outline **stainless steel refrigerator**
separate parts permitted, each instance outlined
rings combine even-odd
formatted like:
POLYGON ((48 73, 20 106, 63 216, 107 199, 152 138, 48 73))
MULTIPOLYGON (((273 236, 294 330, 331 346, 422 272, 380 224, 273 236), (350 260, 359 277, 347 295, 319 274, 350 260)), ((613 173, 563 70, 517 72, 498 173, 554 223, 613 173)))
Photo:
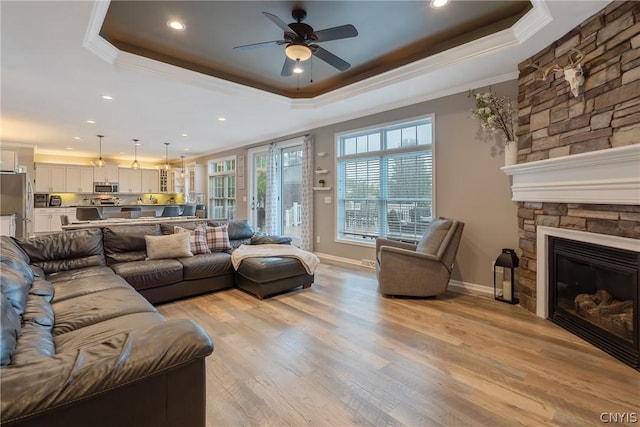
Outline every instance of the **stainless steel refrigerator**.
POLYGON ((16 238, 24 238, 28 237, 32 215, 33 205, 33 189, 30 181, 25 173, 0 173, 0 211, 4 214, 16 213, 16 238))

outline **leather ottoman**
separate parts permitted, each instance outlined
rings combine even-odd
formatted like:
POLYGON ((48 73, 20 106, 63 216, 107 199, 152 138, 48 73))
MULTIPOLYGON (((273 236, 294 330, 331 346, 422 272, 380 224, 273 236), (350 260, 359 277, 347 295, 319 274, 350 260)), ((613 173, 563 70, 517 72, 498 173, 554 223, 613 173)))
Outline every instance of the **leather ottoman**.
POLYGON ((314 280, 314 275, 309 275, 302 264, 296 258, 278 257, 257 257, 243 259, 235 274, 235 283, 237 287, 246 291, 254 295, 259 299, 296 288, 302 286, 304 289, 310 287, 314 280))

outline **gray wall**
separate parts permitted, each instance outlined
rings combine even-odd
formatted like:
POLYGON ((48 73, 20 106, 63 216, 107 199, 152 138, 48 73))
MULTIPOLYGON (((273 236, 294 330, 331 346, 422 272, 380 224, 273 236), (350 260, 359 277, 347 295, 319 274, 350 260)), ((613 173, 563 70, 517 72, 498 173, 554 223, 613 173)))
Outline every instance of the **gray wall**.
MULTIPOLYGON (((466 224, 457 258, 457 266, 452 278, 468 283, 492 286, 492 276, 491 263, 500 253, 501 248, 517 248, 518 240, 517 217, 517 205, 510 200, 510 179, 499 169, 503 165, 502 140, 484 135, 477 121, 471 118, 470 109, 474 106, 466 92, 323 127, 309 130, 314 136, 316 152, 327 152, 325 157, 315 157, 315 167, 327 168, 331 173, 321 176, 333 190, 329 192, 316 192, 314 218, 315 235, 320 237, 320 243, 315 244, 315 252, 359 261, 363 259, 374 260, 375 256, 373 248, 335 242, 336 219, 335 198, 336 171, 335 156, 335 134, 343 132, 415 117, 431 113, 435 114, 435 215, 459 219, 466 224), (331 197, 331 203, 325 203, 325 197, 331 197)), ((509 95, 513 101, 517 99, 517 80, 492 86, 499 95, 509 95)), ((196 160, 203 163, 210 159, 236 154, 245 155, 248 147, 213 154, 196 160)), ((239 190, 237 218, 246 218, 246 190, 239 190)), ((292 136, 282 136, 282 141, 292 136)))

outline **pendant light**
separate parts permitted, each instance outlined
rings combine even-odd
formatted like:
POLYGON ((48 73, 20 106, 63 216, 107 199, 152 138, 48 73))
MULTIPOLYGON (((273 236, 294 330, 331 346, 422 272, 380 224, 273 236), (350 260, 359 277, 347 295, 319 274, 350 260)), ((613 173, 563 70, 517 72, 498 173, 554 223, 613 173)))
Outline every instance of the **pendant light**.
POLYGON ((131 163, 131 168, 135 170, 140 169, 140 164, 137 160, 137 153, 138 139, 133 139, 134 145, 134 160, 132 164, 131 163))
POLYGON ((168 147, 170 143, 169 142, 165 142, 166 149, 165 160, 164 170, 168 170, 167 171, 171 168, 170 167, 168 160, 168 147))
POLYGON ((97 136, 99 139, 99 158, 94 164, 94 166, 101 168, 104 167, 105 162, 104 161, 102 158, 101 142, 103 137, 105 137, 102 135, 97 135, 97 136))
POLYGON ((181 170, 180 177, 183 178, 184 178, 185 174, 184 165, 184 155, 181 155, 181 170))

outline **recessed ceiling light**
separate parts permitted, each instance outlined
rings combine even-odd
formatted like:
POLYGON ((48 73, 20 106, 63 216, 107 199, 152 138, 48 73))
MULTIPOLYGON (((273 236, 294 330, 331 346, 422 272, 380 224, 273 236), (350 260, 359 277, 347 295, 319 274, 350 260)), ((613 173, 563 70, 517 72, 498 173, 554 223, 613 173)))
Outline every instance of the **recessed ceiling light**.
POLYGON ((113 98, 112 96, 108 95, 102 95, 102 98, 106 100, 112 100, 113 98))
POLYGON ((167 22, 167 25, 171 28, 175 30, 181 31, 185 30, 186 26, 181 22, 174 20, 167 22))
POLYGON ((184 148, 184 151, 188 151, 191 149, 188 148, 184 148))
POLYGON ((434 8, 439 8, 445 6, 448 2, 450 0, 431 0, 430 5, 434 8))
POLYGON ((94 124, 97 123, 93 120, 87 120, 86 122, 90 124, 94 124))
POLYGON ((79 140, 82 138, 80 137, 76 136, 72 138, 75 140, 79 140))
POLYGON ((186 137, 189 135, 185 133, 182 133, 181 135, 182 137, 186 137))
POLYGON ((121 154, 121 155, 126 153, 124 152, 121 151, 121 152, 118 153, 121 154))
POLYGON ((224 117, 218 117, 217 120, 220 121, 226 121, 226 118, 224 117))
POLYGON ((66 150, 72 150, 75 148, 71 147, 66 147, 66 150))
POLYGON ((140 146, 142 144, 140 142, 136 142, 135 144, 136 146, 140 146))

